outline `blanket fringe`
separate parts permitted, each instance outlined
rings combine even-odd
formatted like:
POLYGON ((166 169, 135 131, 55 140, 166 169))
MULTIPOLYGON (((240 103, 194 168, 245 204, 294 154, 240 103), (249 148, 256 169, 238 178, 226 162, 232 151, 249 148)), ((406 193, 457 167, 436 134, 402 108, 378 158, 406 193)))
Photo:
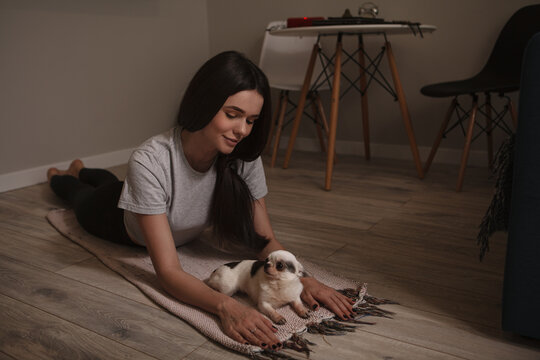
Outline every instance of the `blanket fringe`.
MULTIPOLYGON (((355 318, 345 321, 336 317, 316 323, 315 322, 308 324, 306 329, 308 333, 330 336, 342 336, 348 333, 355 332, 358 325, 374 325, 375 322, 366 321, 361 319, 367 316, 382 317, 391 319, 395 313, 387 310, 382 309, 377 305, 394 304, 399 303, 386 299, 378 298, 365 294, 361 302, 353 308, 355 314, 355 318)), ((301 334, 294 334, 290 339, 284 342, 284 349, 290 349, 300 354, 304 354, 305 358, 309 359, 312 349, 316 344, 308 340, 301 334)), ((260 352, 250 354, 251 358, 258 360, 298 360, 299 358, 287 353, 268 350, 264 350, 260 352)), ((350 289, 338 290, 340 293, 358 302, 361 290, 360 289, 350 289)))
POLYGON ((302 336, 298 334, 294 334, 290 339, 285 342, 284 343, 284 348, 290 349, 305 354, 307 358, 309 358, 311 351, 310 346, 315 346, 316 344, 306 339, 302 336))
POLYGON ((400 305, 396 302, 391 300, 379 298, 366 294, 363 299, 368 303, 374 305, 394 304, 400 305))
POLYGON ((496 231, 508 231, 512 191, 513 175, 513 166, 515 142, 515 135, 511 135, 508 139, 503 142, 495 156, 493 173, 496 178, 496 182, 494 188, 494 193, 491 202, 482 219, 477 237, 477 244, 480 248, 479 253, 479 259, 481 262, 489 250, 489 239, 496 231))

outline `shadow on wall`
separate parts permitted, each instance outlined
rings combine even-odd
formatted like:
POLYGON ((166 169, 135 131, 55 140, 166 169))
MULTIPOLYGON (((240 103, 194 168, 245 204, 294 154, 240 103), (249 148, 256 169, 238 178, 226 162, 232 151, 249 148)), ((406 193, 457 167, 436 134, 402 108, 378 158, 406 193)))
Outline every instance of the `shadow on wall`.
POLYGON ((12 10, 27 10, 48 12, 61 13, 77 13, 97 15, 116 15, 140 17, 151 17, 159 13, 159 2, 152 0, 116 0, 112 1, 106 0, 79 1, 67 0, 55 0, 51 1, 31 0, 22 0, 20 1, 3 2, 2 8, 12 10))

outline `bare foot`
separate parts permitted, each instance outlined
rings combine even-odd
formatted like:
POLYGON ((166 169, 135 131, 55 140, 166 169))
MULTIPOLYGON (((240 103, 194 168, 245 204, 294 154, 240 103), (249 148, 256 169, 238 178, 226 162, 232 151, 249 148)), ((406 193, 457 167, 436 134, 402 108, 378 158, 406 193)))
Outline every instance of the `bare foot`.
POLYGON ((56 168, 49 168, 47 172, 47 178, 49 183, 50 183, 52 176, 59 175, 70 175, 76 178, 80 177, 79 176, 79 173, 82 168, 84 168, 84 166, 83 162, 79 159, 74 159, 67 170, 60 170, 56 168))
POLYGON ((83 162, 79 159, 74 159, 76 160, 73 160, 69 167, 67 171, 68 174, 73 176, 77 178, 79 177, 79 174, 80 170, 84 168, 84 166, 83 162))
POLYGON ((49 168, 47 172, 47 177, 49 185, 50 184, 52 176, 56 175, 60 175, 59 174, 60 171, 56 168, 49 168))

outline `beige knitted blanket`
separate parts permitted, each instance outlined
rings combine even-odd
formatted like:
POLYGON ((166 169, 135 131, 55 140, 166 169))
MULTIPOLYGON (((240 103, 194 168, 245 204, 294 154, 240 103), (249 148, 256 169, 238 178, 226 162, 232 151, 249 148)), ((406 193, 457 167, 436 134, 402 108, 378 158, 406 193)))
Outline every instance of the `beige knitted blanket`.
MULTIPOLYGON (((108 267, 121 275, 136 286, 151 299, 164 308, 193 326, 210 339, 238 352, 253 355, 261 350, 257 347, 238 343, 222 332, 219 319, 213 315, 197 308, 180 302, 163 291, 158 282, 150 257, 144 248, 124 246, 105 241, 89 234, 80 227, 72 210, 57 209, 49 212, 46 219, 62 234, 92 253, 108 267)), ((236 256, 216 250, 202 241, 194 241, 177 249, 178 256, 184 270, 202 280, 206 279, 216 267, 228 262, 242 260, 236 256)), ((305 331, 308 324, 318 324, 325 320, 333 317, 332 313, 324 308, 311 312, 308 319, 303 319, 297 316, 288 305, 278 310, 287 320, 286 325, 278 325, 277 337, 283 342, 289 339, 295 334, 305 331)), ((306 271, 323 283, 337 289, 360 289, 358 296, 361 303, 365 293, 365 287, 358 283, 332 274, 305 260, 300 259, 304 266, 306 271)), ((247 299, 240 299, 249 303, 247 299)))

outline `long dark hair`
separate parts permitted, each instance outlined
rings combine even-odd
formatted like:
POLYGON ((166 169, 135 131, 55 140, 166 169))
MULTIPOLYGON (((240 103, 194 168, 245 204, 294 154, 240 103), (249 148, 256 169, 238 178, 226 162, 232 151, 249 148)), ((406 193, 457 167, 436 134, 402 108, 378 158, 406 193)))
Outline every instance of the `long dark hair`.
POLYGON ((195 74, 187 88, 181 103, 177 121, 179 126, 190 132, 201 130, 211 121, 229 97, 243 90, 255 90, 263 97, 264 101, 259 117, 254 123, 251 133, 239 143, 229 155, 219 154, 215 164, 217 174, 210 214, 210 223, 221 244, 228 242, 243 245, 256 250, 262 250, 268 242, 267 238, 258 234, 254 229, 253 212, 253 198, 248 186, 238 174, 238 164, 244 164, 240 161, 252 161, 258 158, 265 147, 271 122, 271 103, 270 90, 266 76, 257 66, 243 55, 234 51, 227 51, 212 57, 195 74))

